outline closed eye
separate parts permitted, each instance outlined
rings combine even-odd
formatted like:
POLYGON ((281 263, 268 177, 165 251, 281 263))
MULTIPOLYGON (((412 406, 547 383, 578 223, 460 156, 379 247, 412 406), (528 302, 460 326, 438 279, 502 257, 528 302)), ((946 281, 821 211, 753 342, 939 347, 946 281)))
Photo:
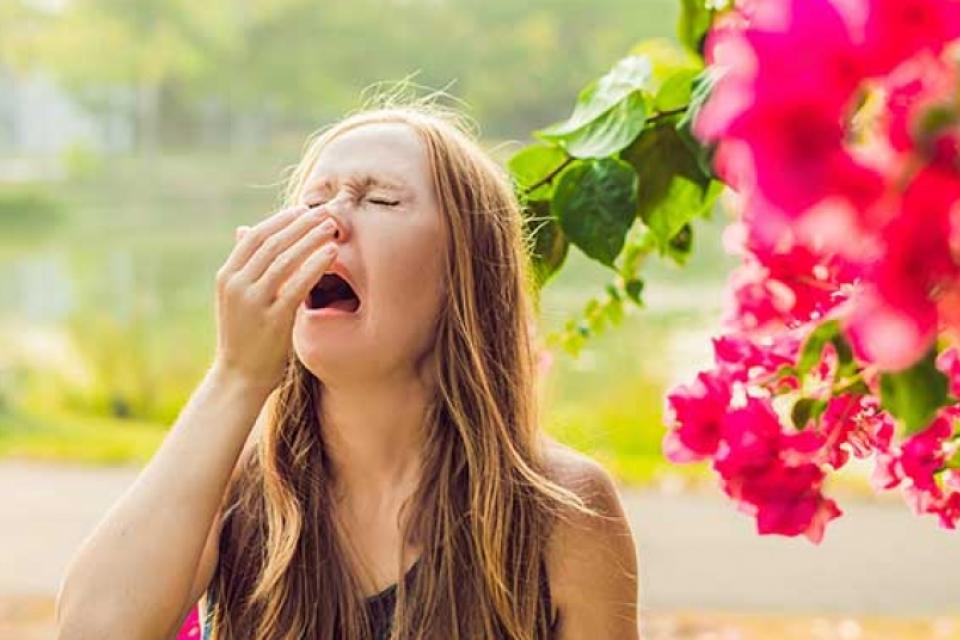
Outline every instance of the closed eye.
POLYGON ((368 201, 374 204, 385 206, 395 206, 399 204, 399 201, 392 201, 381 199, 369 199, 368 201))

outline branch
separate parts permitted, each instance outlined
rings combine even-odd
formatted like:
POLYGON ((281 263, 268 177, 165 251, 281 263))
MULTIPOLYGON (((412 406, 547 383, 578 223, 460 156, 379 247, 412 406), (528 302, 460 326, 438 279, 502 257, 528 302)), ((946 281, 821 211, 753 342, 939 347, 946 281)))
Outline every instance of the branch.
POLYGON ((575 160, 573 156, 568 156, 561 164, 541 179, 521 191, 524 195, 529 194, 539 187, 550 183, 555 176, 575 160))
MULTIPOLYGON (((569 155, 562 163, 542 178, 531 185, 522 190, 521 194, 525 195, 530 193, 541 186, 548 184, 565 168, 576 159, 569 155)), ((686 106, 676 109, 659 112, 646 120, 646 123, 656 122, 662 119, 685 112, 689 106, 686 106)))
POLYGON ((676 109, 664 111, 659 112, 647 119, 646 123, 656 122, 662 119, 675 115, 683 113, 688 109, 689 105, 684 106, 676 109))

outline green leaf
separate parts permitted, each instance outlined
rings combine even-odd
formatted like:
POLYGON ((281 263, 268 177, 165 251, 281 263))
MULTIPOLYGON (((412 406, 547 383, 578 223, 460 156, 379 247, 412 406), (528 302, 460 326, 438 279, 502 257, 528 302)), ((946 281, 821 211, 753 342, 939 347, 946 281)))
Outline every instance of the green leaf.
POLYGON ((960 469, 960 449, 956 450, 952 456, 946 460, 944 466, 949 469, 960 469))
POLYGON ((635 91, 647 88, 651 78, 651 63, 645 56, 631 55, 619 60, 608 73, 591 83, 580 92, 573 113, 567 120, 535 132, 534 135, 546 140, 554 141, 571 135, 600 117, 635 91))
POLYGON ((797 400, 794 404, 791 411, 791 419, 794 425, 797 429, 802 430, 806 427, 810 420, 816 421, 823 413, 827 405, 826 401, 818 399, 804 397, 797 400))
POLYGON ((551 204, 551 213, 560 221, 560 225, 567 237, 588 256, 610 267, 623 247, 625 236, 634 218, 637 206, 637 174, 630 165, 615 158, 606 158, 599 160, 576 161, 559 175, 551 204))
POLYGON ((807 336, 798 359, 797 369, 801 377, 807 375, 821 360, 823 348, 829 343, 833 344, 838 358, 837 378, 853 375, 856 371, 856 366, 851 348, 843 334, 839 321, 835 319, 830 319, 820 324, 807 336))
POLYGON ((797 369, 801 377, 805 376, 820 362, 823 349, 825 345, 833 340, 842 331, 838 320, 832 319, 820 324, 809 333, 804 343, 798 360, 797 369))
POLYGON ((696 159, 697 163, 704 175, 716 178, 713 166, 713 158, 717 147, 716 143, 705 144, 698 139, 693 132, 693 125, 704 105, 709 98, 716 83, 722 74, 718 67, 712 66, 703 70, 693 79, 691 87, 691 96, 688 108, 676 124, 677 131, 681 139, 696 159))
MULTIPOLYGON (((518 189, 525 191, 542 180, 559 167, 567 160, 567 156, 561 148, 552 145, 534 144, 521 149, 508 160, 507 167, 515 182, 518 189)), ((553 183, 544 183, 531 192, 524 194, 526 198, 533 200, 549 200, 552 196, 553 183)))
POLYGON ((569 242, 562 230, 558 220, 551 214, 549 201, 536 200, 527 202, 524 213, 524 220, 527 232, 532 241, 530 250, 531 254, 531 262, 538 288, 544 286, 551 276, 559 270, 563 263, 568 252, 569 242))
POLYGON ((687 106, 691 101, 694 80, 700 75, 700 69, 684 68, 672 74, 664 81, 656 95, 653 108, 657 111, 673 111, 687 106))
POLYGON ((956 112, 955 107, 949 103, 932 105, 921 111, 913 122, 911 132, 916 139, 928 140, 940 133, 945 129, 955 126, 960 118, 956 112))
POLYGON ((915 433, 926 427, 939 409, 947 404, 948 377, 935 367, 937 349, 933 348, 915 364, 901 371, 882 373, 880 377, 881 406, 902 423, 906 436, 915 433))
POLYGON ((667 121, 644 130, 637 140, 621 153, 621 157, 633 166, 640 177, 638 192, 638 214, 654 234, 661 254, 669 253, 669 243, 680 230, 695 217, 709 215, 716 200, 723 188, 721 184, 715 184, 700 169, 696 160, 682 140, 671 122, 667 121))
POLYGON ((650 62, 652 70, 652 77, 651 82, 647 89, 654 94, 658 93, 666 82, 675 74, 681 71, 691 70, 695 73, 703 68, 703 61, 701 57, 691 52, 672 38, 656 37, 645 39, 631 47, 628 54, 645 56, 650 62))
POLYGON ((657 241, 654 235, 641 219, 636 218, 626 236, 625 245, 618 258, 619 263, 618 270, 619 275, 626 281, 634 278, 648 255, 657 248, 657 241))
POLYGON ((708 7, 706 0, 682 0, 680 16, 677 27, 677 33, 680 40, 687 48, 702 57, 705 37, 712 23, 714 11, 708 7))
POLYGON ((687 223, 668 241, 666 254, 673 259, 678 265, 683 266, 691 253, 693 244, 693 230, 691 224, 687 223))
POLYGON ((794 404, 791 410, 791 419, 794 426, 798 429, 804 429, 809 421, 814 401, 814 398, 799 398, 794 404))
POLYGON ((858 377, 852 381, 834 389, 832 394, 835 396, 843 394, 866 395, 870 394, 871 392, 870 388, 862 378, 858 377))
POLYGON ((564 148, 569 155, 579 158, 601 158, 617 153, 629 145, 645 127, 647 112, 647 100, 643 91, 634 91, 608 111, 592 122, 570 134, 553 139, 564 148))
POLYGON ((774 376, 777 380, 787 377, 800 377, 799 373, 795 366, 789 365, 782 365, 776 372, 774 376))
POLYGON ((624 287, 627 294, 636 304, 642 306, 643 302, 641 297, 644 286, 644 281, 638 278, 634 278, 626 282, 624 287))

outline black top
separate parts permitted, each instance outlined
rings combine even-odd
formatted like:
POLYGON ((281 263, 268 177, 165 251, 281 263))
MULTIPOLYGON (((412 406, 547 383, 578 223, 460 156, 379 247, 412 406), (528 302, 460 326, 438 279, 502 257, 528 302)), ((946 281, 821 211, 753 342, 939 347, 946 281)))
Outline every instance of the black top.
MULTIPOLYGON (((373 636, 375 640, 388 640, 390 629, 396 602, 397 583, 366 599, 374 632, 373 636)), ((551 594, 545 564, 541 561, 540 568, 541 596, 547 616, 551 621, 550 626, 553 630, 551 594)), ((404 580, 409 582, 419 564, 419 558, 405 575, 404 580)))
MULTIPOLYGON (((378 640, 386 640, 389 636, 390 628, 396 603, 396 593, 398 585, 394 583, 382 591, 366 599, 367 605, 373 628, 373 639, 378 640)), ((419 558, 407 572, 403 579, 409 584, 420 562, 419 558)))
MULTIPOLYGON (((395 583, 380 592, 366 599, 367 604, 374 632, 373 636, 375 640, 387 640, 389 634, 396 602, 397 583, 395 583)), ((552 616, 552 608, 549 584, 544 564, 541 562, 541 573, 542 595, 547 616, 552 616)), ((209 617, 203 623, 201 635, 201 640, 209 640, 212 634, 209 617)), ((403 578, 407 583, 411 580, 420 562, 419 558, 411 567, 403 578)))

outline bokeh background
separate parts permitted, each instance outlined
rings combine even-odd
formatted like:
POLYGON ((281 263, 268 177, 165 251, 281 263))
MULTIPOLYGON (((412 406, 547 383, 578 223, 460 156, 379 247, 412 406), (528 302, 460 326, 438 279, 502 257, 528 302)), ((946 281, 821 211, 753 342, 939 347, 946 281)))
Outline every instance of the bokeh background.
MULTIPOLYGON (((234 226, 253 223, 276 209, 284 172, 295 164, 308 134, 358 106, 371 89, 406 78, 428 89, 444 89, 479 126, 484 146, 501 161, 529 141, 531 131, 567 117, 579 90, 642 40, 673 37, 681 0, 352 0, 1 0, 0 5, 0 489, 0 638, 53 638, 53 597, 68 558, 156 449, 209 363, 213 352, 213 277, 232 247, 234 226)), ((960 638, 960 540, 913 516, 896 496, 875 496, 868 488, 866 467, 852 466, 832 487, 848 515, 830 527, 823 545, 755 535, 751 523, 724 501, 706 468, 669 465, 661 454, 663 395, 671 385, 688 380, 711 357, 709 338, 719 327, 724 281, 735 260, 723 253, 720 237, 728 213, 719 207, 711 220, 697 221, 693 257, 687 267, 652 261, 644 268, 646 309, 630 309, 622 325, 590 339, 578 356, 555 351, 546 380, 545 428, 561 440, 597 458, 617 476, 640 548, 642 622, 648 638, 960 638)), ((567 265, 543 290, 541 333, 556 330, 610 279, 607 272, 571 247, 567 265)))

